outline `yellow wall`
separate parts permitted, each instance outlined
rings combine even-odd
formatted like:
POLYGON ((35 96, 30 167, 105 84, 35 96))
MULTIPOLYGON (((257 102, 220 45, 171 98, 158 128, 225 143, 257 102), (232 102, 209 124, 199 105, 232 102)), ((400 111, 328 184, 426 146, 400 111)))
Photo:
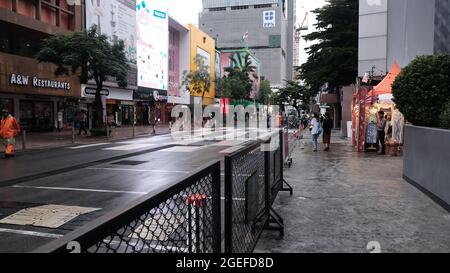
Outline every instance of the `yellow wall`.
MULTIPOLYGON (((202 49, 210 54, 210 68, 211 86, 209 92, 206 92, 205 94, 203 103, 206 105, 213 104, 215 96, 215 40, 202 31, 193 25, 191 24, 189 25, 190 35, 190 67, 191 71, 196 71, 196 65, 194 60, 197 54, 197 47, 202 49)), ((201 96, 201 94, 191 94, 194 96, 201 96)))

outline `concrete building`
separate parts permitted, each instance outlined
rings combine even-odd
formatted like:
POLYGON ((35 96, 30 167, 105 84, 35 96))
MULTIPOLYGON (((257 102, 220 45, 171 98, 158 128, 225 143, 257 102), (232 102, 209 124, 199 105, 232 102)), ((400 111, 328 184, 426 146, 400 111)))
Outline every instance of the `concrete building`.
POLYGON ((294 0, 203 0, 203 10, 200 15, 199 22, 200 29, 216 40, 217 48, 221 50, 230 50, 241 49, 247 46, 261 62, 261 78, 270 81, 273 88, 278 88, 283 86, 286 80, 292 80, 293 76, 294 21, 295 16, 294 4, 294 0), (244 39, 242 38, 248 34, 248 38, 244 39))
POLYGON ((399 63, 401 67, 408 65, 416 56, 423 55, 428 55, 445 52, 450 52, 450 5, 448 0, 367 0, 360 0, 359 25, 359 41, 358 74, 361 78, 366 72, 373 72, 374 76, 384 76, 395 61, 399 63))
POLYGON ((54 76, 55 65, 40 63, 33 58, 40 48, 42 39, 47 38, 56 33, 66 33, 77 30, 81 30, 82 26, 81 6, 69 6, 66 1, 35 1, 1 0, 0 5, 0 108, 5 108, 15 115, 24 129, 28 131, 51 131, 55 129, 70 126, 75 117, 81 88, 78 75, 66 76, 54 76))

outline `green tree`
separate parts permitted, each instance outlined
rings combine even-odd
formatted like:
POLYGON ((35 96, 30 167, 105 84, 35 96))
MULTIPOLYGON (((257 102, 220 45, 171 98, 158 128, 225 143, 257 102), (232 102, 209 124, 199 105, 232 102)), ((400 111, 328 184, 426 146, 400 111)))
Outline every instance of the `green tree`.
POLYGON ((242 55, 238 53, 230 57, 232 65, 231 67, 225 68, 226 75, 222 79, 218 79, 216 82, 221 96, 237 100, 249 98, 252 90, 253 85, 253 81, 249 76, 256 72, 256 67, 253 65, 249 54, 242 55))
POLYGON ((272 102, 273 96, 273 92, 270 85, 270 82, 266 80, 262 80, 260 84, 260 89, 258 93, 258 101, 264 105, 268 105, 272 102))
POLYGON ((358 43, 358 33, 359 7, 358 1, 352 0, 328 0, 327 5, 313 11, 317 17, 316 31, 304 37, 306 41, 316 43, 306 49, 309 56, 306 63, 297 68, 300 78, 313 92, 313 96, 317 94, 321 87, 327 82, 330 90, 336 93, 339 87, 353 83, 357 75, 358 43))
POLYGON ((310 92, 307 88, 295 81, 287 81, 286 86, 278 91, 275 96, 275 102, 278 104, 284 104, 286 103, 293 107, 301 114, 301 110, 306 110, 309 106, 309 101, 311 96, 310 92))
POLYGON ((202 56, 197 54, 194 60, 196 66, 196 70, 188 72, 189 71, 184 71, 182 84, 186 87, 186 90, 190 90, 191 95, 199 96, 203 99, 206 93, 210 90, 211 84, 210 66, 207 62, 207 59, 202 56))
POLYGON ((99 35, 95 26, 84 32, 76 32, 69 34, 59 34, 44 40, 41 48, 36 57, 39 62, 49 62, 57 65, 55 75, 66 75, 79 73, 81 82, 86 83, 90 80, 94 80, 96 84, 96 91, 93 117, 94 127, 100 128, 104 126, 103 113, 103 108, 101 98, 101 91, 106 80, 110 77, 115 78, 119 86, 123 88, 127 86, 127 78, 129 67, 124 50, 124 44, 121 40, 111 43, 106 35, 99 35))
POLYGON ((408 121, 416 125, 421 126, 439 127, 443 125, 444 120, 439 120, 445 118, 447 111, 446 107, 450 104, 450 55, 435 55, 433 56, 422 56, 418 57, 402 70, 392 86, 394 96, 398 107, 408 121))

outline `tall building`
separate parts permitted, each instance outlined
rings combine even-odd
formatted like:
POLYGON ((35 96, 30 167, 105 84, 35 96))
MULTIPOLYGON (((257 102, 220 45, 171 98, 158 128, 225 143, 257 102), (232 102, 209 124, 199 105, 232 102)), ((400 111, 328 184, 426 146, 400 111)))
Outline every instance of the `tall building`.
POLYGON ((78 76, 54 76, 55 65, 40 63, 33 58, 40 48, 42 39, 47 38, 56 33, 65 33, 81 29, 81 6, 68 5, 66 1, 41 1, 1 0, 0 5, 0 108, 5 108, 15 115, 25 130, 30 131, 49 131, 69 125, 73 121, 81 89, 78 76))
POLYGON ((384 76, 395 61, 396 61, 403 67, 409 64, 416 56, 423 55, 431 55, 437 53, 450 52, 450 42, 449 38, 450 26, 450 7, 449 0, 381 0, 377 1, 367 0, 360 0, 359 25, 359 55, 358 74, 361 78, 366 72, 373 72, 374 76, 384 76))
POLYGON ((292 80, 293 74, 294 22, 295 15, 294 4, 294 0, 203 0, 203 10, 200 15, 199 20, 199 26, 201 30, 216 40, 217 48, 221 50, 232 50, 241 49, 247 47, 261 63, 261 70, 260 74, 262 79, 269 80, 273 88, 278 88, 283 86, 286 80, 292 80))

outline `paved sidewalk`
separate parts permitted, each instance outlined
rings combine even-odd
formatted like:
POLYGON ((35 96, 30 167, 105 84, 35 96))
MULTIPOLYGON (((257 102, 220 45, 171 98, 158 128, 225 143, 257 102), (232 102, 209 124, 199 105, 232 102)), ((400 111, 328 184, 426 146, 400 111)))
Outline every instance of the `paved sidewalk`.
POLYGON ((294 166, 285 172, 285 178, 294 188, 294 197, 281 193, 275 203, 275 208, 285 220, 285 237, 280 240, 276 232, 265 231, 257 247, 256 252, 291 253, 343 252, 348 253, 366 253, 367 244, 372 241, 380 242, 382 252, 407 252, 450 252, 450 214, 424 194, 403 180, 402 175, 403 162, 401 158, 368 154, 359 154, 353 151, 349 141, 335 137, 334 141, 339 143, 332 146, 331 153, 320 151, 316 154, 312 153, 310 139, 306 140, 305 150, 298 148, 293 154, 294 166))
MULTIPOLYGON (((129 139, 133 137, 133 130, 131 126, 125 126, 127 127, 115 128, 112 129, 112 134, 109 139, 106 137, 101 137, 79 136, 77 129, 75 133, 75 143, 72 143, 72 130, 67 130, 59 132, 47 133, 31 133, 26 136, 26 150, 54 148, 74 145, 87 144, 91 144, 118 140, 129 139)), ((135 137, 144 136, 149 136, 153 135, 153 126, 137 126, 135 129, 135 137)), ((156 135, 168 134, 170 131, 168 125, 159 125, 156 130, 156 135)), ((21 151, 23 147, 22 142, 22 136, 17 136, 16 141, 16 147, 17 151, 21 151)))

